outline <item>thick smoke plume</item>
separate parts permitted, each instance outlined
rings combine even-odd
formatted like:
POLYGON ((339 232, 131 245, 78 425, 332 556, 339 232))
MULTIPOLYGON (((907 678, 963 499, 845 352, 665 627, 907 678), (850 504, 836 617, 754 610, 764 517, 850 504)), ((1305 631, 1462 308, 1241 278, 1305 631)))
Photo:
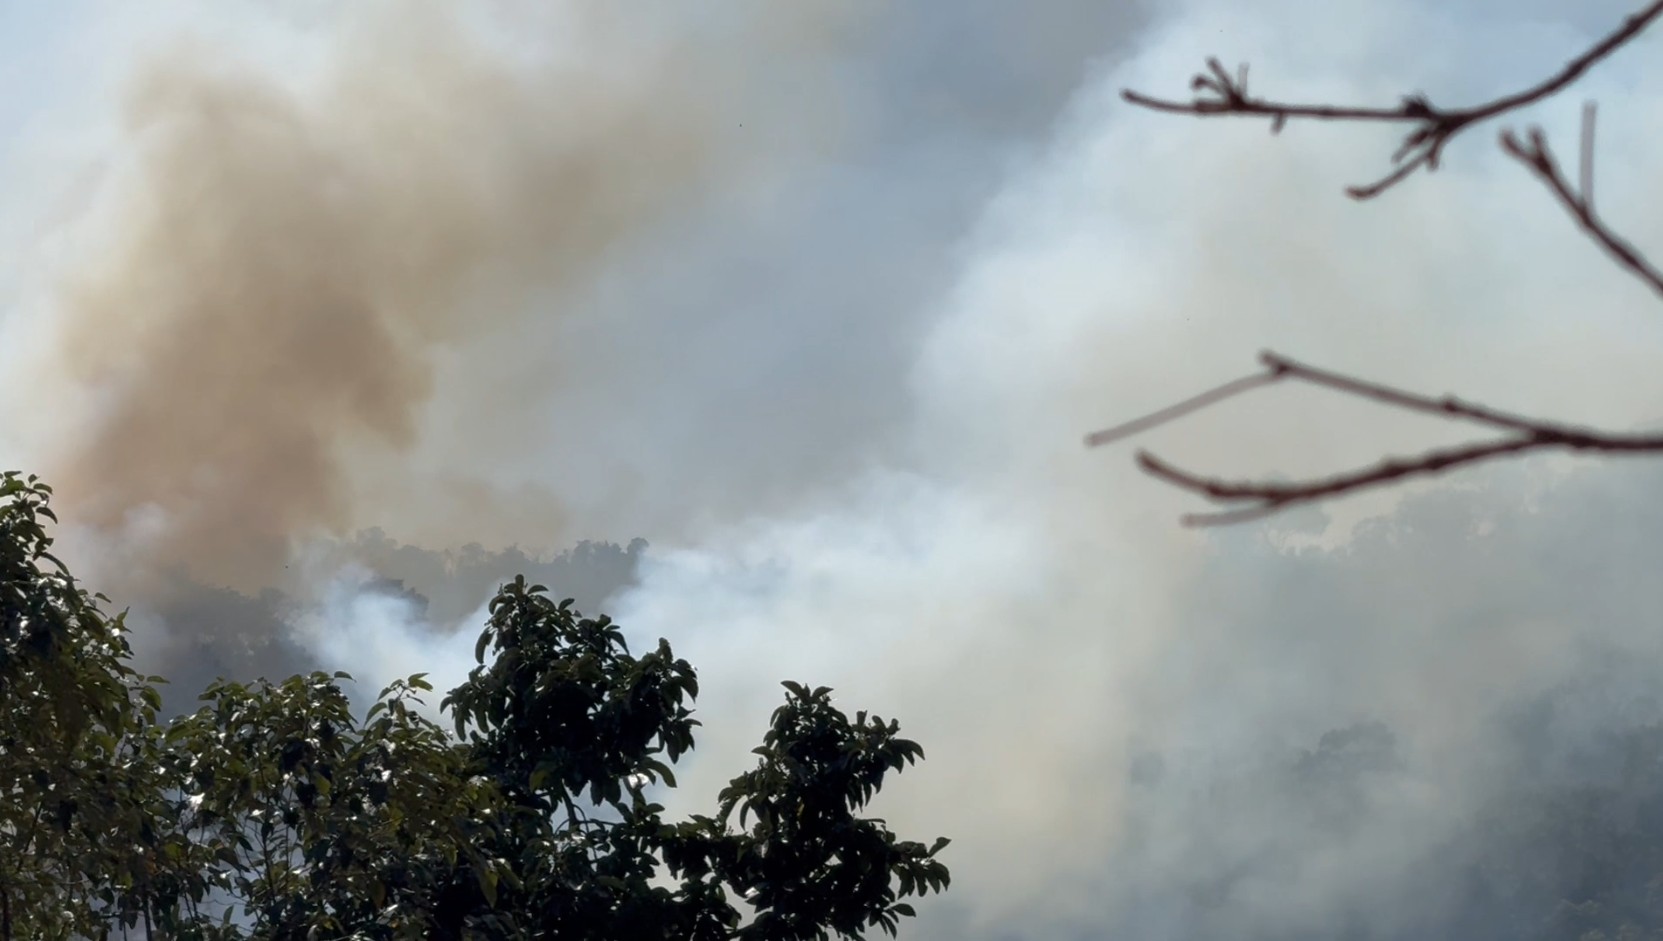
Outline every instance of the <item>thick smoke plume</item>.
MULTIPOLYGON (((308 663, 286 625, 297 600, 337 598, 336 569, 364 563, 429 595, 431 628, 449 630, 527 555, 483 553, 477 544, 550 550, 584 536, 672 535, 802 502, 884 455, 904 420, 905 368, 964 225, 1016 149, 1044 128, 1093 58, 1124 40, 1139 11, 1052 0, 1017 17, 969 4, 944 23, 929 5, 741 3, 698 17, 670 2, 619 14, 594 4, 373 4, 338 13, 303 5, 203 4, 175 9, 176 23, 103 7, 98 41, 65 49, 117 92, 89 168, 82 130, 54 143, 59 191, 45 209, 34 306, 6 322, 9 399, 54 404, 37 414, 16 459, 57 483, 79 571, 136 610, 157 669, 191 681, 214 672, 281 672, 308 663), (372 525, 444 553, 402 548, 408 566, 363 539, 309 547, 314 538, 372 525), (1020 69, 988 72, 1012 40, 1021 46, 1020 69)), ((602 597, 621 581, 612 571, 555 590, 602 597)), ((81 92, 84 124, 103 125, 97 81, 81 92)))
MULTIPOLYGON (((362 523, 365 483, 350 466, 383 457, 369 494, 390 489, 439 504, 431 517, 468 519, 475 532, 447 534, 458 544, 483 538, 506 520, 553 543, 562 536, 560 504, 547 491, 501 497, 464 476, 420 492, 384 456, 404 454, 415 444, 443 352, 498 334, 551 343, 545 322, 565 317, 595 274, 650 226, 658 225, 749 164, 731 136, 742 91, 728 62, 711 47, 634 35, 598 12, 524 18, 548 32, 512 47, 472 23, 459 6, 392 4, 332 24, 340 36, 317 66, 280 77, 187 43, 146 59, 126 92, 120 133, 125 156, 94 206, 97 252, 81 259, 59 298, 56 347, 42 374, 97 391, 87 428, 57 447, 47 468, 72 519, 130 547, 124 577, 180 568, 209 583, 251 590, 278 584, 294 543, 362 523)), ((764 13, 728 41, 769 42, 780 56, 816 37, 788 33, 764 13)), ((452 382, 489 376, 493 364, 474 358, 452 382)), ((550 356, 543 368, 558 371, 565 356, 550 356)))
MULTIPOLYGON (((707 20, 660 8, 622 24, 585 5, 545 48, 531 29, 511 43, 452 13, 348 34, 290 82, 186 54, 152 66, 132 97, 141 146, 96 205, 108 227, 62 307, 69 332, 47 370, 97 387, 85 432, 56 448, 65 508, 135 560, 237 585, 264 582, 312 532, 372 524, 446 545, 542 530, 652 540, 636 585, 608 603, 632 637, 667 637, 701 669, 701 740, 671 809, 704 809, 756 740, 784 677, 835 686, 840 703, 898 717, 930 757, 884 793, 881 812, 900 832, 951 835, 955 893, 922 906, 916 937, 1424 937, 1518 936, 1458 880, 1521 844, 1482 835, 1545 799, 1519 790, 1608 775, 1619 745, 1660 715, 1642 693, 1658 679, 1655 472, 1554 464, 1466 476, 1247 528, 1199 535, 1175 527, 1186 501, 1130 469, 1129 453, 1083 450, 1080 436, 1248 371, 1261 347, 1386 381, 1617 428, 1663 415, 1658 313, 1479 132, 1450 150, 1445 168, 1360 207, 1340 190, 1380 169, 1396 138, 1364 129, 1191 121, 1130 111, 1115 96, 1123 85, 1176 96, 1209 54, 1248 60, 1265 95, 1380 103, 1419 88, 1439 101, 1479 100, 1534 80, 1617 20, 1628 3, 1173 0, 1137 16, 1059 0, 1024 5, 901 3, 828 19, 780 4, 707 20)), ((1320 472, 1441 441, 1453 430, 1315 394, 1271 389, 1143 441, 1188 467, 1245 474, 1320 472)), ((373 684, 459 654, 412 599, 332 561, 303 571, 322 606, 287 640, 373 684)), ((1599 185, 1610 221, 1642 246, 1660 246, 1655 128, 1663 109, 1654 36, 1580 86, 1601 101, 1599 185)), ((1580 102, 1569 98, 1538 113, 1556 140, 1574 140, 1580 102)))

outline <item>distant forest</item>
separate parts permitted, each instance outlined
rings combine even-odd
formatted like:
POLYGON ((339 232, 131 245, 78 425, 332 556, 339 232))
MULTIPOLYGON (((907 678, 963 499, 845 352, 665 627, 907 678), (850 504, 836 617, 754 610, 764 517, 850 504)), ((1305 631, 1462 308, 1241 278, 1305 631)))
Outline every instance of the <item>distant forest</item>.
MULTIPOLYGON (((468 621, 502 584, 523 573, 529 582, 546 585, 556 598, 573 598, 578 611, 602 611, 612 597, 635 583, 638 563, 648 544, 639 538, 624 546, 608 542, 582 541, 572 548, 549 557, 532 556, 516 547, 493 551, 473 543, 458 550, 433 550, 396 542, 378 528, 321 547, 329 563, 362 565, 379 577, 372 590, 411 601, 435 631, 477 631, 480 625, 468 621)), ((163 691, 168 711, 196 708, 195 695, 219 676, 244 682, 261 676, 277 679, 322 668, 315 657, 298 642, 291 626, 305 605, 277 590, 266 590, 255 597, 198 582, 178 574, 147 614, 166 626, 166 651, 150 650, 142 640, 135 646, 140 663, 157 656, 165 657, 170 684, 163 691)))

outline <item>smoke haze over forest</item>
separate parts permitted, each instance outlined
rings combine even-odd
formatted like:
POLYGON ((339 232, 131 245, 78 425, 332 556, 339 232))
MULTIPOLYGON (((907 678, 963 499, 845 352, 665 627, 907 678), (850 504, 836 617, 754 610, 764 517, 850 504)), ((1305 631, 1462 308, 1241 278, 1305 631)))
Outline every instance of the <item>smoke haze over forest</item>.
MULTIPOLYGON (((493 588, 519 572, 620 621, 633 643, 665 637, 701 671, 701 738, 670 809, 704 805, 745 757, 786 678, 835 687, 840 704, 896 717, 929 758, 886 789, 878 809, 897 829, 950 835, 954 892, 922 904, 909 938, 1522 938, 1594 917, 1557 902, 1627 877, 1570 870, 1587 833, 1663 834, 1655 725, 1663 721, 1663 523, 1657 463, 1536 461, 1473 472, 1222 531, 1181 530, 1185 498, 1136 473, 1128 449, 1084 450, 1080 436, 1250 371, 1262 347, 1382 381, 1615 428, 1663 418, 1663 321, 1654 299, 1615 271, 1483 129, 1454 144, 1445 167, 1364 205, 1341 194, 1387 166, 1392 130, 1178 119, 1128 109, 1121 87, 1180 97, 1207 55, 1248 62, 1263 95, 1387 104, 1416 89, 1445 104, 1485 99, 1541 77, 1628 13, 1623 2, 1364 0, 725 3, 694 15, 681 3, 454 3, 183 2, 145 7, 74 0, 1 11, 0 141, 0 393, 10 407, 0 457, 57 485, 70 567, 133 612, 140 658, 188 692, 215 674, 345 668, 370 688, 419 670, 456 683, 493 588), (1584 836, 1554 831, 1574 804, 1584 836)), ((1458 430, 1307 391, 1273 388, 1142 440, 1184 466, 1237 475, 1322 472, 1453 439, 1458 430)), ((1659 251, 1663 37, 1648 36, 1535 117, 1569 143, 1584 96, 1601 101, 1599 192, 1614 227, 1659 251)))

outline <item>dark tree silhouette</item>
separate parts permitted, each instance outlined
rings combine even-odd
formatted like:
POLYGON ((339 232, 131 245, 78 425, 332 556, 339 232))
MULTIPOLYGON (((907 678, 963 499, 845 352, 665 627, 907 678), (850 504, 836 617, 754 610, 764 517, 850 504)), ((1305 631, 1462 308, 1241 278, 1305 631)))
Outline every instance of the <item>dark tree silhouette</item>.
POLYGON ((296 941, 314 938, 433 939, 674 939, 690 941, 815 941, 892 934, 915 912, 908 899, 947 889, 950 875, 938 854, 949 842, 903 840, 866 809, 885 782, 924 757, 893 721, 839 711, 826 689, 790 682, 749 769, 730 780, 713 815, 674 820, 654 798, 676 785, 672 766, 694 746, 697 676, 664 639, 637 656, 609 617, 588 618, 520 575, 498 591, 475 649, 476 668, 439 706, 454 729, 442 727, 417 707, 432 688, 419 674, 389 685, 360 717, 340 684, 347 674, 309 673, 277 682, 214 682, 189 714, 164 718, 158 678, 134 671, 124 615, 109 615, 51 554, 49 486, 7 471, 0 476, 0 940, 129 936, 207 941, 296 941))

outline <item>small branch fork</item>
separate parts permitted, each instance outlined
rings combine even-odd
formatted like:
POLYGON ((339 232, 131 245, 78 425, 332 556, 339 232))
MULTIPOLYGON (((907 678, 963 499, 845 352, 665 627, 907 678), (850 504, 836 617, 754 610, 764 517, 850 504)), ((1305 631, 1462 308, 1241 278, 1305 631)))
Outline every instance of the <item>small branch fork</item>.
POLYGON ((1269 116, 1273 133, 1279 132, 1289 119, 1303 119, 1414 124, 1391 159, 1396 168, 1376 182, 1347 188, 1348 194, 1359 201, 1374 198, 1423 167, 1436 171, 1444 148, 1458 134, 1472 126, 1544 100, 1568 87, 1595 65, 1627 44, 1663 15, 1663 0, 1658 0, 1627 18, 1623 24, 1552 76, 1529 88, 1469 108, 1449 109, 1434 107, 1422 93, 1406 96, 1397 108, 1353 107, 1276 102, 1253 97, 1247 91, 1247 68, 1244 64, 1233 77, 1215 57, 1207 60, 1208 71, 1194 76, 1190 87, 1197 97, 1187 102, 1161 99, 1128 89, 1121 92, 1124 101, 1153 110, 1207 117, 1230 116, 1269 116))
POLYGON ((1235 481, 1198 475, 1179 468, 1149 452, 1139 452, 1137 462, 1144 471, 1168 483, 1228 507, 1225 511, 1184 516, 1185 525, 1209 525, 1241 522, 1268 516, 1287 507, 1419 476, 1427 476, 1505 456, 1550 449, 1597 453, 1663 453, 1663 435, 1608 432, 1520 416, 1450 396, 1432 397, 1314 367, 1268 351, 1259 356, 1265 371, 1245 376, 1157 413, 1087 436, 1088 447, 1109 444, 1166 423, 1198 409, 1270 384, 1290 379, 1404 410, 1478 424, 1504 433, 1500 437, 1422 453, 1416 456, 1387 458, 1375 464, 1331 476, 1291 482, 1235 481))
POLYGON ((1580 190, 1573 190, 1557 163, 1540 128, 1531 128, 1523 140, 1511 129, 1502 133, 1501 140, 1504 151, 1525 166, 1545 185, 1583 231, 1621 267, 1663 299, 1663 272, 1599 218, 1593 205, 1592 194, 1592 150, 1593 126, 1591 107, 1583 128, 1583 159, 1580 190))
MULTIPOLYGON (((1265 369, 1135 420, 1088 436, 1086 446, 1099 446, 1124 439, 1256 388, 1291 379, 1409 411, 1476 423, 1504 433, 1500 437, 1408 456, 1385 458, 1376 464, 1327 477, 1291 482, 1235 481, 1187 472, 1146 451, 1138 453, 1138 466, 1154 477, 1227 507, 1224 511, 1184 516, 1185 525, 1227 524, 1261 518, 1296 505, 1504 457, 1549 449, 1611 454, 1663 453, 1663 434, 1631 434, 1600 431, 1511 414, 1451 397, 1427 396, 1316 368, 1266 351, 1260 358, 1265 369)), ((1408 96, 1397 109, 1296 104, 1253 98, 1247 93, 1245 65, 1233 76, 1214 58, 1191 82, 1197 98, 1189 102, 1166 101, 1126 89, 1121 95, 1130 103, 1154 110, 1210 117, 1229 115, 1270 117, 1273 134, 1291 119, 1408 123, 1414 125, 1391 160, 1397 167, 1377 182, 1348 188, 1347 193, 1358 201, 1374 198, 1420 169, 1436 171, 1443 148, 1458 134, 1471 126, 1552 97, 1663 17, 1663 0, 1657 0, 1627 18, 1622 25, 1552 76, 1530 88, 1466 109, 1440 109, 1421 95, 1408 96)), ((1594 107, 1590 102, 1584 110, 1578 186, 1573 187, 1561 169, 1540 128, 1530 128, 1523 137, 1508 128, 1499 135, 1503 151, 1531 171, 1592 241, 1625 271, 1663 300, 1663 272, 1604 222, 1593 208, 1594 107)))

